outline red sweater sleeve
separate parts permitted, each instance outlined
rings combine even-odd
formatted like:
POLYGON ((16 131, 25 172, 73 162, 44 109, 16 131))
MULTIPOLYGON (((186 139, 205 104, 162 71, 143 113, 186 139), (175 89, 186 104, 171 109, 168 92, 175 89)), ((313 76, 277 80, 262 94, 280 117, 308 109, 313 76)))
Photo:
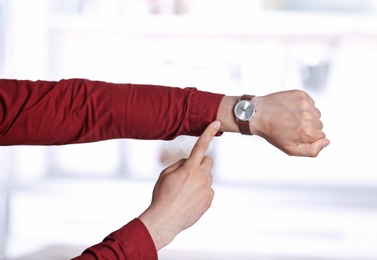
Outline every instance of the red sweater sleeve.
POLYGON ((79 256, 72 259, 77 260, 106 260, 110 259, 115 260, 153 260, 158 259, 157 252, 153 241, 148 231, 142 222, 136 218, 120 229, 112 233, 108 236, 102 242, 87 249, 79 256))
POLYGON ((223 95, 201 91, 194 88, 177 88, 162 86, 127 84, 119 84, 81 79, 73 79, 56 81, 35 81, 0 79, 0 145, 17 145, 21 144, 38 145, 54 145, 90 142, 116 138, 157 139, 170 140, 179 135, 200 135, 207 125, 216 119, 218 109, 223 95))

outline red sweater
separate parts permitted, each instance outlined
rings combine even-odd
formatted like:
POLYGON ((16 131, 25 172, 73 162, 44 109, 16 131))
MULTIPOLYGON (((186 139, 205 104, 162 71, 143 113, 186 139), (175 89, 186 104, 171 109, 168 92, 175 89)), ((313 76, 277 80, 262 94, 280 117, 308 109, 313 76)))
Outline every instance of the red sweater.
MULTIPOLYGON (((156 139, 170 140, 180 135, 190 135, 197 136, 201 134, 208 124, 216 119, 218 109, 223 95, 200 91, 194 88, 176 88, 161 86, 126 84, 118 84, 80 79, 62 80, 58 82, 48 81, 34 81, 0 79, 0 145, 57 145, 90 142, 117 138, 156 139)), ((149 232, 140 220, 134 219, 122 228, 106 237, 103 242, 89 248, 74 260, 105 259, 157 259, 157 252, 149 232)))

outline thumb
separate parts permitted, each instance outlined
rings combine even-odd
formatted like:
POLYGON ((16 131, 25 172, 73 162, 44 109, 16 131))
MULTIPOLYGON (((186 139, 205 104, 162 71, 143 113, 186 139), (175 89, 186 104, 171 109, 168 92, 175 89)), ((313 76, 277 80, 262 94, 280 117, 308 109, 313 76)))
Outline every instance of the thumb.
POLYGON ((330 144, 330 140, 329 140, 325 138, 322 138, 312 143, 304 143, 300 145, 299 144, 298 151, 299 155, 304 156, 317 157, 320 152, 326 147, 330 144))
POLYGON ((194 146, 189 157, 186 161, 185 163, 200 165, 205 154, 208 149, 209 146, 211 141, 216 134, 220 128, 220 123, 219 121, 215 121, 208 125, 207 127, 197 141, 194 146))

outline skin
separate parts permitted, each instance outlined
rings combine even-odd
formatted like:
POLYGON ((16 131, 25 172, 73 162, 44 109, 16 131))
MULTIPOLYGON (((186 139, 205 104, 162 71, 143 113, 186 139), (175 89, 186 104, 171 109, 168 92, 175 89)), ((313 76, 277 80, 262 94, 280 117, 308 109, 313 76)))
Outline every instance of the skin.
MULTIPOLYGON (((256 112, 250 123, 250 127, 251 133, 260 136, 279 149, 291 156, 297 156, 316 157, 324 147, 328 146, 330 142, 323 131, 323 125, 320 120, 321 114, 319 110, 315 107, 315 102, 306 92, 299 90, 291 90, 273 93, 265 96, 257 96, 253 98, 256 112)), ((217 118, 221 123, 220 132, 240 132, 233 113, 234 105, 238 102, 239 96, 225 96, 222 100, 218 113, 217 118)))
MULTIPOLYGON (((212 139, 217 132, 240 132, 233 113, 234 106, 239 101, 239 96, 224 96, 220 105, 216 121, 210 124, 196 142, 189 157, 181 160, 165 169, 161 174, 154 188, 151 205, 139 218, 145 225, 149 231, 158 251, 170 243, 179 233, 195 224, 211 205, 214 194, 212 187, 212 176, 211 171, 213 163, 211 158, 204 156, 212 139)), ((316 157, 324 147, 328 146, 330 142, 323 131, 323 125, 320 119, 321 113, 315 106, 314 100, 304 91, 295 90, 274 93, 264 96, 257 96, 253 98, 256 112, 250 123, 250 129, 252 134, 260 136, 279 149, 289 155, 296 156, 316 157)))
POLYGON ((158 250, 170 243, 179 233, 195 224, 199 219, 210 207, 215 193, 211 187, 212 183, 212 176, 211 171, 213 163, 211 158, 204 156, 212 139, 220 128, 220 121, 215 121, 209 125, 197 141, 193 148, 189 157, 181 160, 162 171, 155 185, 151 204, 144 213, 139 216, 139 218, 147 228, 158 250))

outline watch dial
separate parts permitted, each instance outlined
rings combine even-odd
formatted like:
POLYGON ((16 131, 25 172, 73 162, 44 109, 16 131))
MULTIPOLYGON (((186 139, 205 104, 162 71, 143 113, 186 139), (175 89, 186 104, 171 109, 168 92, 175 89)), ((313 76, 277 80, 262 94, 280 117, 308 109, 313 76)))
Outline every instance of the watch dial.
POLYGON ((251 104, 247 107, 246 108, 245 113, 245 117, 247 118, 251 118, 251 117, 253 114, 254 110, 251 104))
POLYGON ((248 121, 253 116, 254 112, 254 107, 252 103, 250 101, 246 100, 242 100, 242 101, 238 103, 235 109, 235 113, 238 119, 244 121, 248 121))

